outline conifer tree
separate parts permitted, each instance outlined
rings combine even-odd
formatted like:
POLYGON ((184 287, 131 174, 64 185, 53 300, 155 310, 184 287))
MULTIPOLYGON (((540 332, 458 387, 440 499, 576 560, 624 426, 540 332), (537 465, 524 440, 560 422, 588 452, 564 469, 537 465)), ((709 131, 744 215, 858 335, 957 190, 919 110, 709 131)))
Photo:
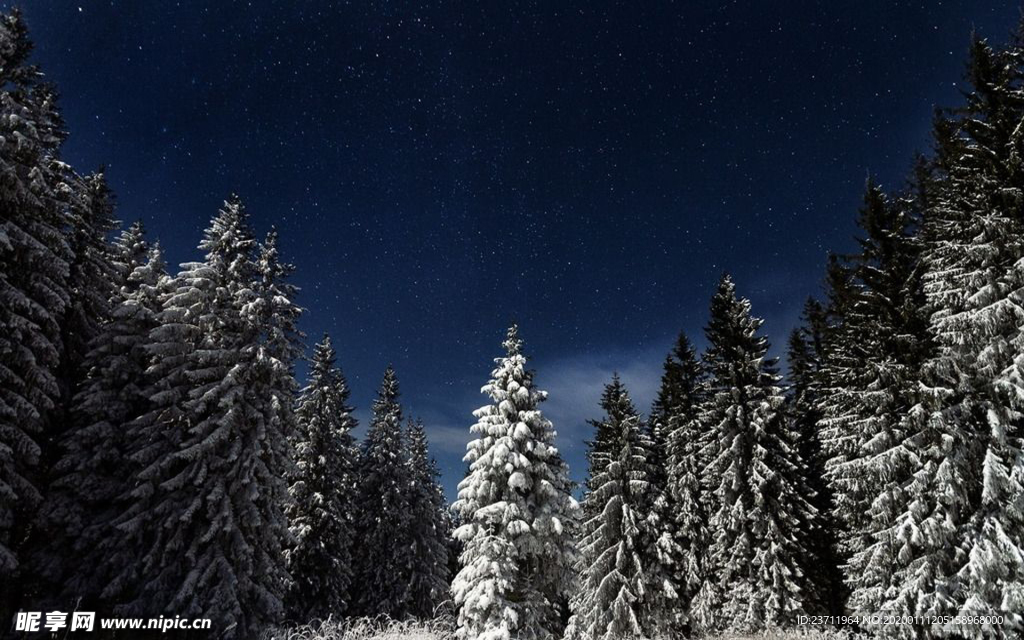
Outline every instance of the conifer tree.
POLYGON ((123 261, 118 272, 125 275, 111 300, 110 318, 92 341, 84 360, 85 379, 74 400, 71 414, 73 421, 61 441, 61 455, 54 467, 54 479, 40 515, 39 530, 46 533, 35 568, 56 592, 71 600, 80 596, 93 603, 108 583, 109 577, 104 571, 110 540, 117 538, 111 524, 121 514, 117 500, 131 480, 132 463, 127 457, 124 435, 129 422, 147 411, 150 403, 144 392, 149 358, 146 350, 149 332, 155 327, 161 287, 166 287, 166 268, 159 245, 149 250, 143 262, 137 252, 146 246, 138 226, 124 232, 116 247, 123 261), (75 563, 68 563, 67 558, 76 558, 75 563))
POLYGON ((1024 282, 1020 266, 1024 253, 1024 226, 1020 211, 1024 176, 1019 159, 1024 140, 1020 122, 1024 114, 1022 87, 1022 49, 1018 40, 1002 51, 975 37, 967 76, 971 86, 965 108, 941 116, 936 124, 936 158, 924 226, 925 285, 937 349, 924 366, 923 392, 906 421, 917 469, 895 508, 892 541, 898 561, 894 587, 885 593, 882 607, 897 614, 932 615, 1005 615, 1003 626, 931 627, 930 636, 1011 637, 1024 629, 1024 434, 1021 428, 1021 379, 1024 314, 1021 299, 1024 282))
POLYGON ((652 444, 624 387, 616 374, 601 398, 606 417, 593 423, 606 437, 601 449, 590 451, 592 474, 588 482, 588 492, 583 503, 578 568, 580 576, 579 590, 572 603, 572 615, 569 636, 596 639, 656 637, 669 629, 669 608, 676 595, 657 550, 659 532, 651 515, 658 495, 651 481, 653 469, 649 460, 652 444))
POLYGON ((410 420, 406 433, 409 451, 410 485, 410 540, 412 559, 407 580, 409 588, 409 614, 420 619, 433 619, 440 604, 447 599, 449 587, 448 574, 448 540, 451 534, 443 492, 438 483, 439 470, 429 454, 426 435, 422 422, 410 420))
POLYGON ((72 217, 68 242, 73 256, 69 268, 68 283, 70 302, 61 320, 62 360, 59 374, 64 406, 62 422, 66 424, 69 420, 71 399, 83 375, 82 364, 92 339, 99 333, 101 325, 109 318, 111 298, 122 282, 117 280, 117 267, 114 263, 115 248, 108 243, 107 236, 115 227, 113 196, 103 173, 99 172, 82 178, 72 175, 69 181, 74 191, 69 195, 69 211, 72 217))
POLYGON ((823 415, 819 390, 820 374, 824 365, 824 347, 828 328, 826 311, 818 301, 810 298, 805 305, 803 317, 804 324, 791 333, 788 345, 788 357, 790 393, 787 399, 787 414, 792 423, 792 431, 797 440, 797 450, 805 466, 805 479, 806 495, 817 516, 815 521, 804 523, 800 530, 807 536, 805 544, 810 553, 802 562, 810 586, 809 595, 814 601, 816 609, 831 615, 842 615, 844 603, 844 590, 835 534, 831 493, 826 478, 826 456, 821 442, 820 425, 823 415))
POLYGON ((863 232, 859 253, 845 258, 843 312, 829 339, 825 374, 831 380, 820 392, 824 446, 829 459, 826 466, 835 505, 834 515, 839 525, 850 597, 847 607, 862 615, 878 614, 882 596, 891 585, 895 551, 888 531, 897 515, 892 511, 913 471, 913 452, 908 449, 904 418, 914 401, 921 362, 928 348, 927 327, 922 311, 924 300, 911 207, 905 199, 890 200, 875 183, 869 180, 858 222, 863 232))
POLYGON ((257 252, 242 204, 234 197, 224 204, 199 246, 207 252, 204 262, 185 265, 159 316, 161 323, 151 334, 152 372, 165 373, 150 397, 156 407, 137 424, 129 441, 141 446, 132 455, 143 467, 131 496, 136 500, 118 525, 144 545, 133 553, 143 580, 140 595, 128 608, 215 619, 224 638, 248 637, 261 626, 281 619, 286 578, 282 548, 291 540, 282 508, 288 497, 284 476, 291 471, 288 440, 293 430, 292 398, 295 391, 292 363, 297 336, 290 335, 297 310, 285 293, 291 288, 282 280, 288 269, 277 261, 270 242, 257 252))
POLYGON ((38 479, 34 477, 48 420, 59 401, 58 369, 62 352, 60 322, 69 303, 68 274, 72 256, 64 231, 73 221, 61 197, 70 187, 63 181, 67 176, 58 156, 64 136, 53 90, 39 81, 41 73, 27 62, 31 47, 20 12, 0 15, 0 575, 12 577, 0 583, 0 602, 13 602, 19 558, 17 548, 30 522, 30 515, 40 499, 38 479))
POLYGON ((666 488, 659 497, 655 510, 663 518, 662 536, 668 539, 659 541, 659 547, 671 572, 678 598, 672 614, 672 625, 676 633, 690 634, 696 627, 691 605, 704 584, 703 564, 708 541, 707 498, 702 490, 703 450, 710 442, 700 423, 700 411, 705 395, 704 371, 688 338, 681 333, 665 362, 661 385, 652 413, 652 419, 666 425, 666 488))
POLYGON ((773 359, 767 358, 768 341, 757 334, 762 322, 751 315, 749 301, 737 297, 732 279, 724 275, 712 299, 710 318, 706 333, 709 345, 705 360, 711 377, 710 395, 703 410, 702 421, 716 433, 706 477, 714 498, 710 524, 712 539, 706 573, 715 584, 701 596, 709 601, 698 604, 707 627, 749 632, 791 624, 807 607, 801 559, 805 553, 799 528, 811 508, 794 484, 794 477, 802 466, 782 412, 783 399, 773 359))
POLYGON ((349 603, 355 540, 353 513, 356 484, 357 451, 352 434, 356 424, 349 401, 350 392, 346 380, 336 364, 336 353, 327 335, 315 348, 311 362, 310 380, 296 405, 297 433, 295 439, 296 474, 290 487, 291 501, 285 509, 294 541, 286 553, 287 566, 292 582, 286 600, 290 619, 302 622, 347 614, 349 603))
POLYGON ((476 438, 468 446, 469 472, 459 486, 459 497, 453 508, 463 524, 454 533, 464 546, 452 591, 459 610, 457 636, 462 640, 544 640, 560 637, 560 602, 570 593, 574 555, 571 534, 578 507, 570 494, 566 466, 554 445, 555 431, 538 407, 547 394, 534 386, 534 372, 528 368, 517 326, 512 325, 504 342, 505 356, 496 359, 492 377, 483 390, 492 401, 474 413, 478 421, 471 429, 476 438))
POLYGON ((358 586, 357 610, 360 615, 369 616, 386 615, 395 619, 403 619, 410 614, 410 586, 403 580, 412 561, 409 546, 410 516, 410 482, 408 445, 403 433, 403 422, 397 375, 390 365, 386 370, 380 388, 372 406, 373 415, 362 447, 359 465, 359 486, 357 494, 357 529, 361 550, 357 559, 355 582, 358 586))

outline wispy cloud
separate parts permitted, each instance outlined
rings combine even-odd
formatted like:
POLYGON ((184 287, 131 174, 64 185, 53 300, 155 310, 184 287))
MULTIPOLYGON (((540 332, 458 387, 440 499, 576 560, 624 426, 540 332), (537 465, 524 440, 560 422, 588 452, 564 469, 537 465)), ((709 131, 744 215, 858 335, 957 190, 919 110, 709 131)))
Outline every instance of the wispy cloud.
POLYGON ((599 404, 603 388, 617 371, 639 410, 646 414, 657 392, 665 350, 661 345, 632 351, 621 349, 603 352, 574 355, 536 364, 538 385, 549 392, 549 399, 543 406, 544 411, 559 433, 559 443, 563 449, 582 448, 584 440, 590 436, 587 420, 601 416, 599 404))

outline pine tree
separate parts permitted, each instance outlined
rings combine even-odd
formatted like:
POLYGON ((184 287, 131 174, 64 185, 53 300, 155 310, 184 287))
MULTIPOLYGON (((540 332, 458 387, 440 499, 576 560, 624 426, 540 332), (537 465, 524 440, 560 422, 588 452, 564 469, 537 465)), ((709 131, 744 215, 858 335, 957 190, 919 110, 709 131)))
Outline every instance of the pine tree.
POLYGON ((116 500, 131 481, 132 462, 127 459, 124 436, 128 423, 148 410, 149 402, 144 392, 149 358, 146 349, 149 333, 156 325, 161 286, 166 286, 166 269, 160 248, 156 245, 141 258, 138 253, 146 247, 140 227, 134 227, 123 234, 116 246, 122 261, 118 273, 124 274, 110 302, 110 318, 91 342, 83 364, 85 379, 74 399, 71 426, 62 439, 61 455, 54 467, 54 478, 39 519, 39 530, 46 533, 35 567, 39 576, 67 600, 79 597, 93 603, 111 578, 103 572, 111 538, 116 538, 111 523, 121 514, 116 500))
POLYGON ((40 456, 40 441, 49 417, 60 398, 56 375, 62 349, 59 322, 68 304, 68 266, 72 257, 63 231, 72 220, 58 195, 67 188, 58 155, 64 137, 53 91, 39 81, 40 71, 26 63, 31 47, 21 15, 16 11, 0 16, 0 575, 12 577, 0 586, 0 601, 11 602, 19 560, 16 550, 29 523, 28 515, 41 498, 33 473, 40 456))
POLYGON ((923 312, 923 291, 910 204, 905 198, 890 200, 876 184, 869 180, 858 222, 863 233, 858 254, 848 256, 833 268, 842 307, 837 324, 827 333, 825 366, 819 394, 823 443, 829 459, 826 465, 831 491, 835 498, 834 518, 840 525, 840 547, 847 565, 846 574, 850 595, 847 609, 864 616, 879 613, 883 595, 892 585, 895 551, 890 530, 896 517, 894 505, 904 499, 901 494, 913 471, 913 452, 907 448, 904 418, 914 401, 921 362, 929 344, 923 312))
POLYGON ((579 591, 573 601, 569 636, 597 639, 655 637, 668 630, 670 602, 677 596, 658 553, 659 531, 651 517, 658 495, 651 479, 654 471, 650 459, 652 444, 624 387, 616 374, 601 398, 606 417, 593 423, 605 437, 601 449, 590 450, 592 475, 588 481, 588 492, 582 505, 583 519, 579 550, 578 570, 580 577, 579 591))
POLYGON ((810 587, 809 596, 814 602, 815 609, 830 615, 842 615, 844 603, 844 589, 835 533, 832 496, 826 477, 826 457, 821 440, 820 425, 823 418, 819 388, 819 379, 824 363, 824 346, 828 329, 826 311, 818 301, 810 298, 805 305, 803 317, 804 325, 791 333, 788 345, 788 357, 790 394, 787 398, 787 414, 792 423, 792 431, 797 439, 797 450, 806 467, 804 483, 807 497, 818 517, 815 521, 804 523, 801 529, 808 537, 804 542, 810 553, 802 562, 810 587))
POLYGON ((410 613, 410 591, 404 578, 412 561, 408 544, 410 527, 410 484, 408 444, 403 436, 403 421, 397 376, 390 365, 386 370, 377 397, 372 406, 373 415, 362 449, 359 464, 359 488, 357 494, 357 528, 361 549, 357 562, 355 582, 359 587, 356 601, 358 614, 368 616, 385 615, 395 619, 405 619, 410 613))
POLYGON ((560 603, 571 591, 573 556, 572 531, 577 505, 570 495, 566 466, 554 445, 555 431, 537 407, 547 395, 534 387, 534 372, 528 369, 517 327, 512 325, 503 344, 507 355, 496 359, 492 377, 483 390, 493 401, 473 413, 479 421, 470 429, 477 437, 468 446, 469 472, 459 486, 459 497, 453 508, 463 524, 454 533, 465 546, 459 561, 461 568, 451 587, 455 602, 459 608, 457 636, 463 640, 543 640, 560 637, 560 603))
POLYGON ((799 545, 804 538, 798 528, 812 508, 800 494, 793 477, 803 468, 782 412, 783 400, 774 361, 766 357, 768 341, 757 334, 762 321, 750 315, 750 302, 736 297, 734 283, 724 275, 712 299, 710 319, 706 332, 709 346, 705 359, 711 377, 710 396, 703 410, 702 421, 716 432, 706 477, 714 497, 714 511, 709 519, 712 538, 706 575, 716 583, 702 596, 711 600, 700 604, 707 626, 747 632, 791 624, 806 608, 805 582, 800 559, 808 552, 799 545))
POLYGON ((1003 626, 931 627, 927 636, 1012 637, 1024 627, 1024 434, 1021 428, 1021 368, 1024 276, 1020 267, 1024 252, 1024 223, 1020 214, 1024 176, 1019 159, 1023 143, 1022 50, 1019 40, 1005 50, 995 50, 977 37, 972 44, 968 78, 972 87, 965 108, 941 116, 936 123, 936 157, 924 227, 925 286, 938 350, 924 365, 924 391, 907 419, 908 441, 917 463, 913 479, 905 489, 892 530, 898 565, 894 587, 886 593, 882 606, 887 611, 920 615, 1005 615, 1003 626))
POLYGON ((289 269, 277 261, 272 241, 262 247, 258 261, 246 214, 237 197, 227 201, 199 244, 206 253, 205 262, 185 265, 159 315, 160 325, 150 335, 151 373, 160 373, 151 400, 157 407, 135 424, 129 442, 136 444, 133 461, 144 466, 132 495, 134 501, 118 526, 144 545, 132 553, 144 579, 139 597, 127 607, 216 620, 224 638, 248 637, 255 630, 282 617, 282 595, 287 582, 282 548, 291 540, 282 508, 288 497, 284 476, 290 472, 288 439, 293 433, 292 398, 296 389, 291 367, 297 341, 292 324, 299 312, 286 294, 291 288, 282 280, 289 269))
POLYGON ((336 366, 336 355, 329 336, 315 346, 311 362, 310 380, 297 403, 296 416, 298 427, 295 450, 297 472, 290 490, 292 500, 285 510, 295 542, 286 552, 287 567, 293 581, 286 601, 291 619, 303 622, 345 614, 349 608, 355 538, 353 514, 356 474, 357 451, 352 434, 356 424, 349 401, 350 392, 343 374, 336 366))
POLYGON ((688 338, 682 332, 665 361, 661 385, 650 419, 664 425, 666 440, 666 486, 654 507, 663 522, 659 543, 664 563, 670 568, 678 599, 672 615, 673 631, 689 635, 696 625, 690 606, 704 584, 703 562, 708 540, 706 498, 701 488, 704 463, 701 450, 708 444, 708 434, 703 430, 699 419, 705 393, 704 371, 688 338))
MULTIPOLYGON (((114 215, 113 197, 103 173, 99 172, 82 178, 73 175, 69 181, 73 187, 68 208, 72 216, 68 242, 73 256, 69 268, 68 283, 70 302, 61 321, 61 339, 63 347, 59 378, 64 399, 63 423, 68 423, 71 400, 84 373, 82 366, 91 341, 97 336, 103 323, 109 318, 111 298, 122 283, 117 278, 117 267, 114 263, 115 248, 107 241, 107 236, 117 225, 114 215)), ((58 433, 51 433, 54 438, 59 437, 58 433)))
POLYGON ((407 430, 406 440, 408 444, 411 485, 410 490, 410 539, 412 558, 407 581, 409 588, 409 614, 420 619, 433 619, 440 604, 447 599, 449 587, 448 574, 448 541, 451 533, 446 512, 446 504, 442 490, 438 483, 439 472, 434 461, 429 454, 426 435, 422 422, 410 420, 407 430))

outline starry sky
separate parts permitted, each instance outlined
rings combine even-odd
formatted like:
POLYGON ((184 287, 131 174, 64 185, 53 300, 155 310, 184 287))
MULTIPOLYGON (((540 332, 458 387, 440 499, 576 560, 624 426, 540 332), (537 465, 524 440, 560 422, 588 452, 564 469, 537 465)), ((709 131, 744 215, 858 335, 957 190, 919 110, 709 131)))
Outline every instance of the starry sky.
POLYGON ((34 60, 58 87, 68 130, 65 159, 84 172, 105 165, 125 222, 142 219, 174 263, 196 259, 201 231, 228 193, 243 197, 259 234, 277 225, 285 254, 295 265, 310 343, 331 332, 363 423, 386 364, 397 368, 408 414, 423 417, 450 496, 464 468, 460 456, 506 327, 516 320, 549 399, 545 406, 577 480, 584 474, 583 445, 602 385, 618 370, 645 411, 656 390, 662 359, 680 329, 700 343, 709 296, 721 272, 730 271, 777 346, 796 323, 805 297, 819 292, 827 252, 852 249, 856 207, 869 172, 888 187, 900 187, 915 150, 927 151, 932 108, 958 104, 970 32, 1003 42, 1021 15, 1018 3, 981 0, 769 2, 425 2, 29 0, 20 2, 36 46, 34 60))

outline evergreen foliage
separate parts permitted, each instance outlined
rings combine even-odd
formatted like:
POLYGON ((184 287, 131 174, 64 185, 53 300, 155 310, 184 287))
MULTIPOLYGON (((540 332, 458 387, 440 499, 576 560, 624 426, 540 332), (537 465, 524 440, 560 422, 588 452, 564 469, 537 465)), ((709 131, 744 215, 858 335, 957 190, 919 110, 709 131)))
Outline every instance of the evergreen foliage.
POLYGON ((492 401, 474 413, 478 421, 471 429, 476 438, 468 446, 469 473, 459 486, 459 497, 453 508, 463 522, 454 535, 465 545, 452 589, 458 612, 458 637, 463 640, 543 640, 560 637, 560 602, 569 594, 573 563, 572 524, 578 508, 569 491, 566 467, 554 444, 555 431, 538 407, 547 394, 534 386, 534 372, 528 369, 517 327, 512 325, 504 342, 505 356, 497 359, 490 381, 482 390, 492 401))

